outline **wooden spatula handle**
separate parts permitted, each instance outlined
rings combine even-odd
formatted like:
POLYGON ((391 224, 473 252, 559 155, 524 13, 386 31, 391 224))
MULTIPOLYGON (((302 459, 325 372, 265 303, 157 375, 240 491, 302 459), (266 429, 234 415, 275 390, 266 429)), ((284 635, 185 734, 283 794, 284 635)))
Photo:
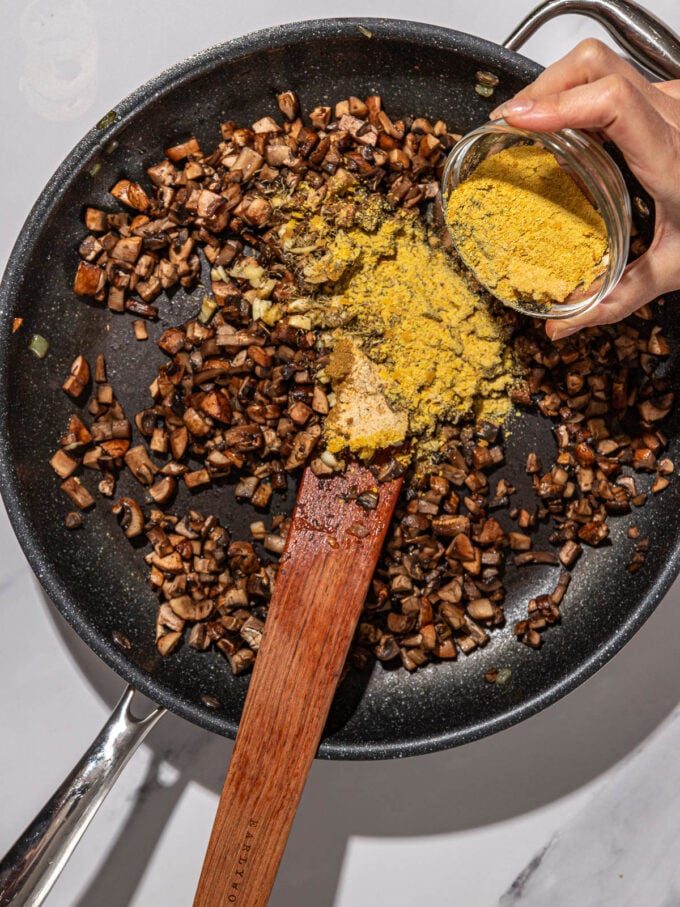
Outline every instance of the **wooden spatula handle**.
POLYGON ((308 470, 303 476, 285 550, 280 565, 262 642, 251 680, 231 762, 219 804, 194 904, 198 907, 259 907, 267 904, 303 788, 312 763, 397 498, 401 479, 377 487, 372 474, 358 465, 337 478, 319 479, 308 470), (369 489, 378 491, 378 508, 369 511, 345 498, 369 489))

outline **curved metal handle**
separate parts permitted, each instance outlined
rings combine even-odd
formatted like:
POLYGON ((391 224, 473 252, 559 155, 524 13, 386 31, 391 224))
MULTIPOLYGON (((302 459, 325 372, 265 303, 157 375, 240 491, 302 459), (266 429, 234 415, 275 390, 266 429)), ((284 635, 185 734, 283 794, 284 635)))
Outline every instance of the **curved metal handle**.
POLYGON ((143 719, 136 718, 129 709, 135 689, 128 687, 106 724, 76 767, 0 862, 0 905, 38 907, 45 899, 89 824, 128 761, 149 732, 166 712, 160 706, 143 719))
POLYGON ((544 24, 552 18, 565 14, 582 14, 600 23, 623 49, 644 68, 662 79, 680 79, 680 38, 661 21, 632 0, 546 0, 526 17, 506 40, 504 46, 515 52, 544 24))

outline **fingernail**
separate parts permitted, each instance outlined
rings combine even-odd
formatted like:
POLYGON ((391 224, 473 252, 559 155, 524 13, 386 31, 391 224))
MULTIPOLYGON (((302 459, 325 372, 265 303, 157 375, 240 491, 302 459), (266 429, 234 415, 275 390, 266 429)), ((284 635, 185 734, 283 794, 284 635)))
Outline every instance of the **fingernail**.
POLYGON ((524 114, 528 112, 533 108, 535 103, 533 99, 527 98, 522 98, 509 101, 494 110, 491 114, 491 119, 506 118, 524 114))
POLYGON ((579 330, 579 326, 573 326, 569 327, 565 326, 557 326, 550 331, 550 338, 554 341, 564 339, 574 334, 579 330))

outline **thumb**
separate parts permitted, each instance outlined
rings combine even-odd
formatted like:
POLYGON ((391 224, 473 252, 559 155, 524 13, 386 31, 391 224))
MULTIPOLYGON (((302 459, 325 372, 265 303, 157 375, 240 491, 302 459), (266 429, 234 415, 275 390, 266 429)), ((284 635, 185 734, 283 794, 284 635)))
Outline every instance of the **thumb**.
POLYGON ((567 319, 551 319, 546 322, 546 332, 552 340, 563 339, 586 327, 618 322, 671 288, 673 281, 668 279, 672 276, 671 262, 663 260, 668 257, 660 248, 654 251, 650 250, 626 268, 620 282, 610 294, 587 312, 567 319))

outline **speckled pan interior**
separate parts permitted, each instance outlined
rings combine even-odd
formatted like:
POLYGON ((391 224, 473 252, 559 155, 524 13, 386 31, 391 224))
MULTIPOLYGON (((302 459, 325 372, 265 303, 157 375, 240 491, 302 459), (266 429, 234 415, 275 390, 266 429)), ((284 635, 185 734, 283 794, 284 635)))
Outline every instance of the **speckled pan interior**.
MULTIPOLYGON (((53 602, 84 640, 113 669, 153 699, 200 726, 230 737, 235 734, 249 679, 232 677, 222 656, 183 650, 164 661, 152 643, 156 601, 148 586, 143 558, 125 539, 104 501, 86 518, 88 531, 67 533, 62 524, 67 505, 47 462, 74 406, 59 388, 74 356, 106 353, 111 382, 129 415, 148 403, 147 387, 163 357, 153 341, 164 328, 195 313, 196 301, 179 294, 160 302, 161 322, 151 327, 149 343, 134 342, 130 316, 117 316, 77 299, 71 289, 84 202, 111 208, 108 190, 122 174, 143 180, 145 167, 159 158, 164 146, 195 132, 206 148, 219 140, 217 123, 227 117, 243 123, 276 112, 275 93, 289 87, 299 93, 304 109, 354 94, 380 93, 390 113, 441 117, 461 133, 484 122, 491 107, 539 74, 540 66, 479 38, 423 24, 385 20, 324 20, 269 29, 210 49, 163 73, 118 105, 114 123, 90 131, 70 154, 42 192, 18 239, 0 288, 0 484, 8 513, 29 561, 53 602), (474 72, 481 68, 498 73, 502 82, 492 101, 474 92, 474 72), (38 362, 26 348, 29 335, 41 332, 52 344, 48 357, 38 362), (114 643, 114 630, 126 635, 132 645, 127 651, 114 643), (23 316, 25 328, 12 335, 12 317, 23 316), (220 700, 220 709, 203 704, 204 695, 220 700)), ((385 758, 424 753, 470 741, 513 724, 557 700, 603 665, 651 614, 678 571, 678 492, 670 489, 632 517, 612 521, 612 545, 598 552, 588 550, 577 566, 560 625, 547 634, 540 654, 515 642, 510 629, 530 598, 554 586, 555 568, 536 568, 508 574, 507 625, 484 650, 454 663, 429 666, 412 675, 378 666, 364 675, 352 674, 339 689, 319 755, 328 758, 385 758), (631 547, 625 530, 633 519, 653 541, 646 566, 633 576, 625 570, 631 547), (511 681, 503 688, 483 682, 483 673, 492 666, 512 668, 511 681)), ((530 448, 550 454, 554 445, 547 421, 524 414, 513 422, 504 474, 530 497, 523 464, 530 448)), ((198 496, 195 506, 215 511, 236 537, 245 537, 252 512, 234 502, 233 485, 226 483, 198 496)), ((670 425, 671 456, 677 457, 678 419, 670 425)), ((676 318, 666 328, 676 347, 680 328, 676 318)), ((676 353, 669 365, 677 394, 680 372, 675 366, 676 353)), ((134 481, 125 476, 120 489, 134 491, 134 481)), ((290 506, 290 500, 277 499, 275 508, 290 506)), ((178 508, 190 500, 185 491, 178 508)))

